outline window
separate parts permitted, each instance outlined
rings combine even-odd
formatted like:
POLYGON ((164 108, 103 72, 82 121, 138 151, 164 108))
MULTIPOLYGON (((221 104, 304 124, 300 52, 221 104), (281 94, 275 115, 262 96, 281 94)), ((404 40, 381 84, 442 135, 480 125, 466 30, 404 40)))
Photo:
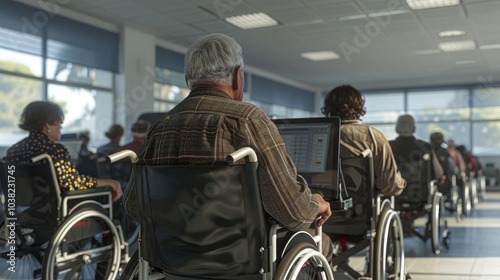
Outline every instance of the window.
POLYGON ((118 72, 118 55, 119 35, 57 15, 49 14, 43 10, 14 1, 0 1, 0 71, 0 107, 3 111, 0 115, 0 146, 10 146, 26 135, 17 126, 22 111, 26 105, 33 101, 46 99, 60 104, 64 111, 66 119, 63 125, 63 133, 76 132, 88 129, 91 133, 91 146, 101 145, 104 132, 113 122, 114 111, 113 74, 118 72), (47 20, 44 24, 35 24, 28 29, 25 20, 32 20, 34 14, 46 16, 47 20))
MULTIPOLYGON (((500 156, 500 141, 497 140, 500 139, 500 121, 482 121, 480 122, 474 122, 472 126, 473 140, 472 146, 472 150, 476 156, 500 156)), ((470 145, 466 147, 471 147, 470 145)))
POLYGON ((485 87, 474 90, 472 98, 472 119, 477 120, 491 120, 493 119, 500 120, 500 88, 496 87, 484 88, 485 87))
POLYGON ((396 132, 395 128, 395 124, 382 124, 379 123, 375 124, 369 124, 376 128, 380 130, 383 133, 387 140, 392 140, 398 137, 398 135, 396 132))
POLYGON ((42 58, 40 57, 42 53, 42 38, 25 33, 0 26, 0 46, 0 69, 7 71, 33 76, 40 77, 42 76, 42 58))
POLYGON ((49 84, 48 89, 48 100, 58 104, 64 109, 65 119, 63 125, 62 133, 76 133, 87 130, 91 132, 89 146, 96 148, 108 140, 104 138, 104 133, 113 123, 113 111, 104 106, 97 106, 97 104, 113 104, 113 94, 110 92, 101 92, 84 88, 54 84, 49 84))
POLYGON ((364 94, 365 98, 365 107, 367 112, 362 118, 365 123, 394 123, 394 121, 404 110, 404 93, 370 93, 364 94))
POLYGON ((442 132, 444 136, 445 141, 452 139, 455 141, 456 145, 463 145, 469 148, 471 143, 470 142, 470 123, 466 121, 461 122, 420 122, 416 124, 416 131, 415 135, 419 138, 428 142, 430 141, 430 135, 434 132, 442 132))
POLYGON ((154 112, 167 112, 173 108, 177 104, 187 97, 190 91, 185 85, 184 74, 166 69, 156 68, 156 81, 154 87, 154 112))
MULTIPOLYGON (((42 83, 35 79, 19 77, 0 73, 0 146, 9 146, 15 143, 28 134, 18 127, 19 119, 25 106, 34 100, 40 100, 42 97, 42 83)), ((6 62, 0 61, 0 66, 6 62)), ((1 154, 0 157, 4 157, 1 154)))
POLYGON ((419 122, 431 121, 436 122, 456 120, 462 120, 469 119, 470 115, 469 100, 469 94, 468 90, 462 90, 459 89, 455 90, 418 91, 408 92, 408 110, 415 118, 419 122))
POLYGON ((46 74, 48 79, 52 79, 58 81, 72 83, 76 83, 84 85, 88 85, 98 87, 108 88, 112 88, 113 84, 113 73, 108 71, 88 67, 72 63, 57 60, 53 59, 47 59, 47 67, 46 74))

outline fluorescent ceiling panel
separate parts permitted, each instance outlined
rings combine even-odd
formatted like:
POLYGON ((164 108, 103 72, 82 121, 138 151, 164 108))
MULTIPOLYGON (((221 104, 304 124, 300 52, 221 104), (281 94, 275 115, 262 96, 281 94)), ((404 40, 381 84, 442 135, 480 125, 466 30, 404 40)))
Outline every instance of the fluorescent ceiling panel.
POLYGON ((333 60, 340 58, 338 57, 340 56, 336 53, 332 51, 320 51, 316 52, 310 52, 302 53, 301 56, 307 59, 314 61, 333 60))
POLYGON ((459 5, 460 4, 460 0, 406 0, 409 6, 412 10, 417 10, 433 8, 443 7, 459 5))
POLYGON ((261 12, 257 13, 242 15, 225 18, 225 21, 239 28, 244 29, 251 29, 265 27, 278 25, 279 23, 268 15, 264 13, 261 12))
POLYGON ((463 41, 458 41, 444 42, 439 44, 439 48, 443 51, 445 52, 462 51, 472 50, 476 49, 476 45, 474 41, 472 40, 461 40, 463 41))
POLYGON ((445 38, 449 37, 453 37, 462 36, 466 34, 467 33, 463 30, 449 30, 445 31, 439 32, 439 37, 445 38))

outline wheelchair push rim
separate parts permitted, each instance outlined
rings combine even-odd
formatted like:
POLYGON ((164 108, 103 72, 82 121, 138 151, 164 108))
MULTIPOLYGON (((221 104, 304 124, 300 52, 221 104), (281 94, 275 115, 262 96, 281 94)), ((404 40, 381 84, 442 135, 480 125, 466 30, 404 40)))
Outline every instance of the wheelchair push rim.
POLYGON ((107 216, 102 208, 93 207, 74 212, 68 216, 58 229, 51 241, 46 251, 46 254, 43 259, 42 274, 42 278, 47 280, 58 279, 62 276, 66 279, 114 279, 119 271, 121 252, 119 235, 116 228, 111 220, 107 216))

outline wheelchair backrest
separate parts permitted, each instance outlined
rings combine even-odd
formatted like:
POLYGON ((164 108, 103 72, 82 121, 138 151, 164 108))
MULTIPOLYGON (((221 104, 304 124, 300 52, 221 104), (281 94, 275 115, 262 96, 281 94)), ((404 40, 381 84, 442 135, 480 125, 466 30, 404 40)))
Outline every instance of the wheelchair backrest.
POLYGON ((402 162, 397 166, 407 183, 407 184, 403 192, 400 196, 395 197, 396 210, 418 210, 422 208, 423 204, 427 203, 429 194, 429 185, 431 181, 431 163, 429 154, 425 154, 420 160, 416 160, 409 162, 402 162))
POLYGON ((11 164, 3 162, 1 165, 2 172, 0 176, 2 180, 2 186, 5 197, 5 211, 6 217, 17 217, 18 224, 22 227, 37 229, 54 230, 58 227, 58 206, 58 194, 56 190, 57 186, 54 185, 54 180, 48 163, 35 163, 11 164))
POLYGON ((153 265, 173 274, 196 277, 223 279, 236 279, 235 276, 258 274, 260 269, 267 271, 265 255, 261 253, 260 248, 267 249, 268 244, 267 237, 266 217, 262 206, 256 171, 256 166, 253 162, 239 165, 181 166, 154 166, 134 165, 134 175, 137 186, 137 199, 141 229, 141 240, 140 248, 142 257, 153 265))
POLYGON ((371 222, 373 216, 374 202, 375 197, 373 160, 371 151, 367 150, 357 156, 352 158, 341 158, 341 181, 347 189, 350 197, 352 197, 353 207, 345 211, 335 212, 327 222, 327 225, 323 227, 325 232, 339 234, 356 235, 360 235, 370 228, 371 222))

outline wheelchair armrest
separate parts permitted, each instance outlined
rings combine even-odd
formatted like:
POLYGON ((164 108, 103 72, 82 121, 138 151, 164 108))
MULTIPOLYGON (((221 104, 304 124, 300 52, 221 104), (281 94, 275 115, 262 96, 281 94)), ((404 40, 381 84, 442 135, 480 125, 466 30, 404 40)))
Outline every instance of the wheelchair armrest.
POLYGON ((112 193, 112 191, 111 187, 96 187, 92 188, 86 189, 85 190, 65 191, 61 193, 61 197, 63 198, 68 197, 82 196, 86 196, 90 194, 94 194, 98 195, 99 194, 108 192, 112 193))
POLYGON ((112 189, 109 187, 96 187, 84 190, 66 191, 61 193, 62 205, 62 216, 68 215, 72 209, 80 205, 85 204, 90 202, 99 204, 103 209, 107 209, 109 217, 111 218, 113 217, 112 204, 112 189))

